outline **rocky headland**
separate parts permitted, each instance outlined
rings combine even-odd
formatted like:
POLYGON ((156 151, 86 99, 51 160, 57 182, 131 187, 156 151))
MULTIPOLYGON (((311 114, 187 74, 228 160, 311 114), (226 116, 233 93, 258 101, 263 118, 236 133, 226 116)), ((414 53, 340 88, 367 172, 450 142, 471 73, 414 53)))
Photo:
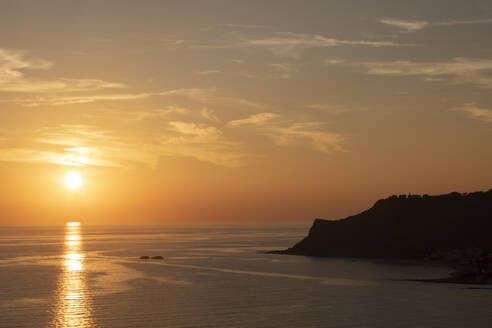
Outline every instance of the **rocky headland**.
POLYGON ((474 281, 479 277, 485 281, 492 280, 492 207, 492 189, 486 192, 461 193, 455 192, 449 194, 432 196, 426 195, 394 195, 385 199, 378 200, 371 208, 359 214, 338 220, 315 219, 307 237, 288 249, 275 253, 323 257, 396 258, 431 259, 449 264, 456 268, 455 280, 474 281))

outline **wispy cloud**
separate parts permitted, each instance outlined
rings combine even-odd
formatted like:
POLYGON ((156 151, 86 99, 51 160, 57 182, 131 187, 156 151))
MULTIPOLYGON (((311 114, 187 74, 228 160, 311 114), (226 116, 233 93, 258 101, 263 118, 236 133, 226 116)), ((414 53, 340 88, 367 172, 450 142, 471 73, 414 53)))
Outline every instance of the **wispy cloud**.
POLYGON ((288 79, 292 77, 293 73, 297 71, 293 64, 283 62, 285 63, 273 63, 268 65, 273 68, 276 72, 273 76, 282 79, 288 79))
POLYGON ((248 126, 253 126, 259 134, 267 136, 273 139, 276 144, 284 146, 305 146, 327 154, 330 154, 334 152, 343 151, 342 143, 347 139, 338 133, 328 132, 323 129, 324 124, 321 122, 292 122, 288 120, 281 120, 279 114, 269 113, 258 113, 247 118, 239 120, 231 121, 228 124, 229 127, 248 126), (273 121, 275 119, 279 120, 273 121))
POLYGON ((29 107, 44 106, 42 105, 56 106, 74 104, 85 104, 100 101, 112 101, 133 100, 146 98, 153 95, 157 95, 159 94, 145 93, 127 93, 119 94, 114 94, 86 95, 80 96, 73 96, 53 95, 37 96, 29 98, 24 97, 5 100, 2 102, 11 102, 29 107))
POLYGON ((4 161, 67 165, 74 166, 92 166, 123 167, 131 163, 140 162, 154 164, 156 160, 154 154, 146 148, 132 146, 133 142, 126 138, 118 137, 110 131, 87 125, 59 125, 45 127, 37 130, 31 135, 23 137, 23 140, 16 140, 12 143, 6 142, 0 150, 0 160, 4 161))
POLYGON ((307 34, 284 32, 286 33, 276 33, 274 36, 263 38, 252 39, 246 40, 236 45, 238 47, 256 47, 263 48, 271 52, 275 55, 281 57, 286 57, 297 58, 304 50, 315 48, 321 48, 341 46, 357 46, 380 47, 390 47, 397 46, 400 44, 390 41, 346 40, 333 38, 329 38, 316 34, 307 34))
POLYGON ((209 162, 217 165, 229 167, 237 167, 242 165, 242 159, 247 155, 240 150, 240 144, 226 139, 222 131, 213 126, 186 122, 175 121, 169 123, 170 129, 176 134, 171 136, 166 135, 162 136, 161 141, 162 146, 161 149, 163 155, 168 156, 191 157, 200 161, 209 162))
POLYGON ((296 123, 286 126, 273 126, 265 132, 274 139, 277 144, 290 146, 293 145, 304 145, 306 144, 312 148, 326 154, 331 154, 335 152, 343 151, 342 143, 344 142, 346 138, 339 134, 325 131, 322 129, 323 123, 321 122, 306 122, 302 123, 296 123))
POLYGON ((327 65, 336 65, 341 64, 345 62, 345 60, 341 59, 330 58, 326 58, 324 61, 324 64, 327 65))
POLYGON ((492 77, 486 72, 492 68, 492 60, 486 59, 478 59, 454 58, 453 60, 445 62, 422 62, 400 61, 389 62, 367 63, 363 65, 367 68, 368 74, 379 75, 414 76, 424 76, 432 78, 441 78, 446 79, 454 83, 464 84, 469 83, 492 89, 492 77))
POLYGON ((39 129, 32 134, 16 140, 7 139, 0 142, 0 161, 81 166, 117 167, 121 168, 131 167, 137 164, 155 166, 161 157, 187 157, 221 166, 236 167, 243 165, 243 159, 247 154, 241 150, 241 143, 228 140, 220 129, 211 125, 177 121, 166 122, 164 128, 143 138, 131 136, 126 133, 106 130, 95 126, 87 125, 64 125, 50 126, 39 129))
POLYGON ((26 92, 35 93, 52 91, 59 92, 66 92, 89 91, 111 88, 121 88, 125 86, 119 83, 109 82, 97 79, 77 79, 67 78, 39 79, 27 78, 23 70, 46 70, 52 67, 54 63, 41 59, 28 57, 26 52, 7 49, 0 49, 0 91, 9 92, 26 92))
POLYGON ((274 118, 276 118, 279 116, 278 114, 265 112, 266 113, 260 113, 252 115, 247 118, 242 119, 238 120, 235 120, 228 122, 228 126, 234 127, 232 126, 251 125, 263 125, 274 118))
POLYGON ((204 118, 210 121, 219 122, 221 121, 217 116, 214 110, 206 107, 205 107, 200 111, 200 115, 204 118))
POLYGON ((53 63, 42 59, 36 58, 27 58, 25 51, 12 50, 0 48, 0 73, 3 78, 8 77, 14 78, 23 74, 18 70, 23 69, 48 69, 52 67, 53 63))
POLYGON ((492 23, 492 18, 481 19, 459 20, 440 21, 436 22, 431 22, 424 20, 411 20, 396 18, 381 18, 379 21, 380 23, 392 26, 401 29, 401 33, 409 33, 419 31, 425 28, 436 26, 449 26, 464 25, 487 24, 492 23))
POLYGON ((285 32, 269 33, 268 36, 256 38, 234 34, 225 40, 213 43, 195 42, 184 42, 182 45, 192 49, 237 49, 254 48, 266 50, 276 56, 286 58, 298 58, 305 50, 316 48, 322 48, 344 46, 383 47, 390 47, 401 46, 397 43, 392 41, 356 40, 349 40, 326 37, 318 34, 312 34, 285 32))
POLYGON ((196 74, 201 75, 206 75, 217 74, 221 72, 220 70, 202 70, 204 71, 200 71, 196 72, 196 74))
POLYGON ((487 24, 492 23, 492 18, 488 18, 486 19, 458 20, 443 21, 434 23, 433 25, 438 26, 448 26, 461 25, 480 24, 487 24))
POLYGON ((187 108, 178 106, 169 106, 160 109, 148 110, 144 111, 130 112, 130 114, 138 120, 152 119, 159 118, 168 118, 172 115, 178 115, 185 116, 190 114, 191 110, 187 108))
POLYGON ((282 118, 279 114, 266 112, 254 114, 248 117, 223 123, 212 109, 204 108, 193 113, 189 109, 178 107, 171 107, 144 112, 131 122, 138 125, 154 122, 156 118, 163 118, 159 123, 159 129, 148 129, 144 136, 128 133, 126 122, 123 129, 115 126, 112 130, 94 125, 68 124, 47 126, 17 137, 7 134, 0 137, 0 161, 20 162, 77 166, 126 167, 141 165, 156 166, 161 157, 185 157, 225 167, 235 167, 244 166, 246 158, 250 156, 250 151, 245 150, 247 144, 240 139, 231 138, 228 134, 238 137, 232 129, 247 129, 248 134, 267 136, 277 144, 283 146, 295 146, 311 148, 327 154, 343 150, 342 144, 345 139, 341 134, 326 131, 323 122, 297 122, 282 118), (153 120, 145 122, 148 117, 153 120))
POLYGON ((161 39, 161 42, 164 48, 168 50, 173 50, 178 49, 182 47, 186 44, 186 40, 177 38, 170 37, 168 38, 161 39))
POLYGON ((267 29, 272 27, 267 25, 248 24, 218 24, 218 26, 233 28, 248 29, 267 29))
POLYGON ((149 149, 149 144, 144 147, 137 147, 138 141, 132 141, 127 137, 119 135, 111 131, 94 126, 88 125, 62 125, 58 126, 47 127, 39 130, 39 136, 35 139, 39 143, 57 145, 63 147, 65 153, 56 164, 73 165, 88 165, 122 167, 132 163, 139 162, 154 165, 157 159, 151 153, 152 149, 149 149))
POLYGON ((0 102, 10 102, 30 107, 42 106, 45 105, 54 106, 76 104, 85 104, 100 101, 118 101, 143 99, 154 96, 171 97, 184 97, 189 98, 202 104, 219 104, 233 106, 241 106, 257 108, 264 108, 265 105, 257 102, 242 98, 224 96, 219 93, 217 88, 183 88, 157 92, 133 93, 115 93, 107 94, 66 96, 58 94, 41 95, 30 97, 19 97, 8 99, 0 100, 0 102))
POLYGON ((474 103, 468 103, 460 107, 456 107, 449 110, 454 111, 459 111, 467 113, 469 116, 471 118, 483 121, 488 123, 492 123, 492 109, 488 109, 479 107, 474 103))
POLYGON ((492 88, 492 78, 489 73, 492 68, 492 60, 488 59, 455 58, 449 61, 433 62, 398 61, 355 63, 348 63, 343 65, 354 66, 360 66, 365 68, 367 74, 383 76, 421 76, 427 81, 445 81, 457 84, 471 84, 486 88, 492 88))
POLYGON ((264 108, 265 105, 257 102, 242 98, 224 96, 219 93, 217 88, 182 88, 161 92, 157 95, 166 96, 180 96, 189 98, 194 100, 203 104, 220 104, 232 106, 243 106, 257 108, 264 108))
POLYGON ((380 22, 384 24, 393 26, 399 28, 405 33, 409 33, 417 31, 423 29, 429 25, 429 22, 425 21, 405 20, 401 19, 387 18, 382 18, 381 17, 380 22))

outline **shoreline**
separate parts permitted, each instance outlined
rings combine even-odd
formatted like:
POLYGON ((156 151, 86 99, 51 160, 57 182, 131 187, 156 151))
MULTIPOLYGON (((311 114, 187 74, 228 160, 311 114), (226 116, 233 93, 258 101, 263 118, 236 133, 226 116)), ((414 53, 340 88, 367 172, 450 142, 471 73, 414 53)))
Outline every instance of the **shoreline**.
MULTIPOLYGON (((447 277, 449 278, 427 279, 404 279, 399 281, 418 282, 426 283, 447 284, 467 285, 478 286, 488 286, 492 285, 492 280, 479 281, 475 280, 462 280, 451 277, 447 277)), ((488 288, 481 288, 477 287, 472 289, 491 289, 492 291, 492 287, 488 288)))
MULTIPOLYGON (((403 279, 398 281, 420 282, 425 283, 453 284, 477 286, 488 286, 492 285, 492 273, 479 273, 474 270, 474 265, 465 265, 451 261, 413 258, 377 258, 365 257, 321 256, 297 254, 291 253, 285 250, 273 250, 262 252, 268 254, 288 255, 318 258, 327 258, 331 259, 342 258, 354 261, 355 260, 362 260, 385 264, 392 264, 439 267, 445 267, 450 269, 449 276, 441 278, 421 279, 403 279)), ((492 289, 492 288, 481 288, 477 287, 476 289, 492 289)))

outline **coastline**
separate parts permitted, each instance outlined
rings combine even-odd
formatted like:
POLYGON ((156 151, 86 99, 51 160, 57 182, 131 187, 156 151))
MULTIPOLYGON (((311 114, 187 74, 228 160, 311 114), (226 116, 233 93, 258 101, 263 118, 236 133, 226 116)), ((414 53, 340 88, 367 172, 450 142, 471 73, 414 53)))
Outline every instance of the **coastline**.
MULTIPOLYGON (((492 273, 477 273, 473 264, 465 264, 447 260, 436 260, 428 258, 421 259, 419 258, 377 258, 365 257, 325 256, 307 255, 291 253, 285 250, 274 250, 262 252, 268 254, 303 256, 318 258, 342 258, 354 261, 364 260, 382 264, 389 264, 410 265, 430 267, 438 267, 449 268, 450 270, 449 276, 440 278, 402 279, 400 281, 418 282, 427 283, 452 284, 480 286, 487 286, 492 285, 492 273)), ((485 289, 492 289, 492 288, 482 288, 485 289)))

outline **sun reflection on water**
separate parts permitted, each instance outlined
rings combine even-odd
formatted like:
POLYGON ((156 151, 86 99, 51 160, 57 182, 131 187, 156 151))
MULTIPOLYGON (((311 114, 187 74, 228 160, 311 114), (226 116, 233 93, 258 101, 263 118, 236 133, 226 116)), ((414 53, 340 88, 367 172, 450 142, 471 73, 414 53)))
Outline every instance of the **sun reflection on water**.
POLYGON ((91 316, 91 311, 87 288, 86 279, 87 272, 84 269, 84 256, 82 247, 81 228, 80 223, 76 222, 68 222, 65 228, 64 258, 63 265, 63 270, 59 279, 57 291, 58 298, 54 326, 57 327, 92 327, 91 316))

